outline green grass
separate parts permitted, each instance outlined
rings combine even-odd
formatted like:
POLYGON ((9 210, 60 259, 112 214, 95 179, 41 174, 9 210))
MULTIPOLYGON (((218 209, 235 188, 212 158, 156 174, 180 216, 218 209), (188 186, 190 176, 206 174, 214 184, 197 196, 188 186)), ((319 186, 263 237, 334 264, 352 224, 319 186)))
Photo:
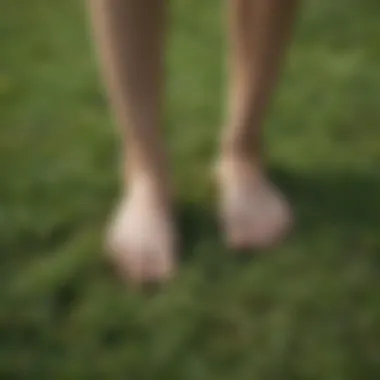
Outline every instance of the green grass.
POLYGON ((118 142, 99 82, 82 5, 79 1, 15 0, 1 3, 0 25, 0 379, 18 379, 243 380, 380 380, 380 126, 380 3, 376 0, 308 0, 303 5, 283 76, 266 121, 266 135, 271 174, 275 182, 285 190, 294 205, 297 217, 297 228, 285 245, 255 259, 238 259, 224 248, 215 223, 212 187, 208 175, 209 164, 215 153, 216 138, 223 115, 224 76, 222 63, 224 47, 219 2, 194 1, 172 1, 172 25, 169 50, 166 122, 168 147, 173 158, 173 172, 181 203, 179 210, 184 249, 180 276, 156 295, 147 296, 125 288, 108 269, 101 250, 104 225, 118 192, 118 142))

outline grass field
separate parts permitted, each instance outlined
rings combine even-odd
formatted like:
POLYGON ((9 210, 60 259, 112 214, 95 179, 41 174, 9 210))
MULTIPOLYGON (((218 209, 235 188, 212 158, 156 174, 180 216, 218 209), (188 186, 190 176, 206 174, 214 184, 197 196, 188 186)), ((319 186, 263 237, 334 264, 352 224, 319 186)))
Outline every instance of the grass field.
POLYGON ((118 140, 108 112, 88 36, 84 10, 80 1, 22 0, 2 1, 0 20, 0 380, 68 379, 189 380, 380 380, 380 2, 376 0, 308 0, 303 3, 285 70, 266 122, 267 153, 273 180, 286 191, 295 208, 298 228, 282 247, 252 259, 239 259, 224 248, 214 218, 213 190, 208 175, 223 114, 224 75, 222 67, 224 46, 220 4, 216 1, 172 1, 172 23, 167 60, 168 74, 166 121, 167 137, 180 206, 179 211, 184 249, 180 276, 160 292, 149 296, 126 289, 113 275, 102 256, 102 237, 104 225, 118 192, 118 140))

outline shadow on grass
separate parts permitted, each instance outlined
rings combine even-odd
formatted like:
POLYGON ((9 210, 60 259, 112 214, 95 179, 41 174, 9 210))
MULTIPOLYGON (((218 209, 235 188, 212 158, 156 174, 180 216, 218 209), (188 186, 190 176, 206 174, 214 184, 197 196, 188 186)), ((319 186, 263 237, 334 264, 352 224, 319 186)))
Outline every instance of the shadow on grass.
POLYGON ((319 230, 333 225, 343 232, 358 229, 362 230, 375 231, 380 228, 380 205, 379 201, 380 187, 380 176, 344 173, 343 172, 327 173, 312 172, 307 176, 299 176, 280 170, 273 170, 273 178, 288 195, 295 208, 295 212, 298 217, 298 232, 307 233, 315 229, 319 230))
MULTIPOLYGON (((294 208, 296 223, 294 236, 306 239, 311 236, 317 236, 328 230, 333 234, 345 237, 350 242, 354 244, 359 234, 365 234, 374 238, 380 229, 380 176, 333 172, 313 172, 308 175, 293 174, 287 171, 274 168, 271 176, 276 183, 288 197, 294 208)), ((185 254, 184 261, 191 257, 199 242, 210 240, 222 242, 222 236, 220 232, 214 205, 209 203, 192 203, 188 202, 179 205, 179 221, 182 234, 185 254)))

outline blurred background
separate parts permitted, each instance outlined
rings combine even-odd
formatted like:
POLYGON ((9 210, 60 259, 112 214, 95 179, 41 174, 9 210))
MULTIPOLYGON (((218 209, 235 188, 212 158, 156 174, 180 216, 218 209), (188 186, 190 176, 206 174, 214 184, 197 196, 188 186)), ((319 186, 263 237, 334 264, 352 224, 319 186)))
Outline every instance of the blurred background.
POLYGON ((222 3, 215 1, 172 1, 167 60, 168 73, 166 121, 167 137, 180 206, 178 214, 183 235, 183 261, 179 278, 156 294, 146 295, 127 288, 116 279, 103 258, 103 229, 118 192, 118 140, 98 77, 84 5, 78 0, 0 0, 0 380, 35 379, 262 380, 380 380, 380 21, 379 0, 305 0, 302 6, 285 68, 266 121, 267 156, 274 181, 285 190, 294 205, 297 217, 297 229, 283 246, 251 259, 234 256, 223 247, 214 216, 214 197, 208 169, 216 147, 216 136, 222 121, 224 89, 222 3))

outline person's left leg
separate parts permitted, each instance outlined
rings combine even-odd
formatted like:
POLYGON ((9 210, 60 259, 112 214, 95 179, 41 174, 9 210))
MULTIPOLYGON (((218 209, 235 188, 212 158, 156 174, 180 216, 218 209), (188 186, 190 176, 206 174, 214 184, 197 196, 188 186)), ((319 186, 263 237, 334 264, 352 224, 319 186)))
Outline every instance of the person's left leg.
POLYGON ((277 74, 293 21, 297 0, 228 0, 229 74, 228 110, 226 126, 223 132, 221 148, 218 164, 218 178, 221 195, 221 210, 223 224, 228 242, 235 247, 263 247, 276 243, 291 226, 290 210, 284 198, 266 178, 261 149, 262 120, 272 91, 276 82, 277 74))

